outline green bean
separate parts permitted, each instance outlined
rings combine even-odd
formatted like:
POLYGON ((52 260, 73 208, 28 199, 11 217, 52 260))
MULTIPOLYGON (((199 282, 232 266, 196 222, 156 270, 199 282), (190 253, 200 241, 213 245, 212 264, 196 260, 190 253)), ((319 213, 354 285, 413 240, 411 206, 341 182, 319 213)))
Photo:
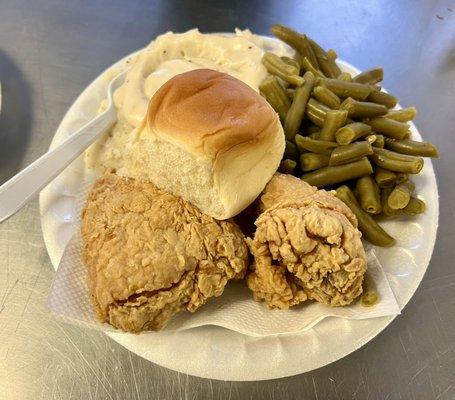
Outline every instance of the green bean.
POLYGON ((295 93, 295 89, 293 88, 286 88, 285 91, 287 95, 287 96, 291 101, 294 97, 295 93))
POLYGON ((439 158, 439 154, 437 148, 432 143, 424 141, 421 142, 408 139, 397 141, 387 138, 385 140, 385 147, 390 150, 394 151, 398 153, 417 156, 428 157, 432 157, 439 158))
POLYGON ((425 202, 423 200, 413 197, 411 197, 409 202, 407 206, 402 210, 404 214, 412 216, 415 215, 420 214, 425 212, 426 208, 425 202))
POLYGON ((402 209, 408 205, 410 198, 415 188, 414 184, 408 180, 407 182, 403 182, 399 184, 393 189, 388 198, 388 204, 390 208, 395 210, 398 209, 402 209))
POLYGON ((338 129, 344 125, 347 117, 347 111, 332 110, 334 111, 327 111, 323 126, 320 133, 319 138, 321 140, 331 141, 335 141, 335 134, 338 130, 338 129))
POLYGON ((329 165, 332 166, 340 165, 354 162, 366 156, 374 154, 373 152, 371 144, 365 141, 361 141, 359 142, 355 142, 344 146, 340 146, 334 149, 331 154, 330 157, 329 165))
POLYGON ((314 66, 308 58, 309 57, 302 57, 301 61, 302 67, 305 71, 309 71, 313 73, 315 76, 324 77, 326 76, 314 66))
POLYGON ((367 307, 371 307, 378 303, 379 299, 379 295, 378 292, 374 291, 364 291, 361 296, 361 302, 362 306, 367 307))
POLYGON ((408 155, 404 155, 387 150, 375 147, 373 150, 373 154, 371 158, 376 165, 383 168, 396 172, 401 172, 405 173, 416 174, 420 172, 423 167, 424 162, 422 158, 408 155))
POLYGON ((287 82, 297 86, 301 86, 304 82, 303 78, 299 76, 299 73, 298 69, 286 63, 278 56, 272 53, 268 52, 263 55, 262 61, 268 72, 272 74, 277 76, 287 82))
POLYGON ((383 117, 376 117, 363 121, 367 124, 370 125, 373 130, 391 138, 395 139, 400 140, 406 137, 410 132, 408 124, 400 122, 383 117))
POLYGON ((307 108, 305 115, 307 116, 310 121, 322 128, 322 127, 324 123, 324 118, 319 115, 313 110, 307 108))
POLYGON ((362 84, 353 82, 349 82, 336 79, 320 78, 320 85, 325 87, 329 89, 338 96, 344 98, 351 97, 357 100, 365 100, 368 96, 372 90, 369 86, 362 84))
POLYGON ((352 77, 350 73, 346 72, 343 72, 336 78, 343 81, 352 82, 352 77))
POLYGON ((301 66, 299 62, 296 59, 285 56, 281 56, 283 57, 280 57, 285 63, 291 66, 297 70, 299 74, 300 72, 301 66))
POLYGON ((383 210, 381 215, 385 217, 392 218, 402 216, 413 216, 424 213, 426 209, 425 202, 415 197, 411 197, 408 204, 403 209, 399 209, 393 210, 388 204, 388 196, 392 190, 387 188, 388 192, 380 195, 381 197, 383 206, 383 210))
POLYGON ((287 159, 298 160, 299 156, 299 152, 296 145, 292 142, 288 140, 286 140, 285 150, 284 152, 283 159, 287 159))
MULTIPOLYGON (((331 49, 330 48, 327 52, 327 54, 328 58, 332 60, 336 60, 338 57, 338 55, 335 50, 331 49)), ((341 74, 341 71, 340 72, 341 74)))
POLYGON ((321 128, 324 124, 324 117, 321 117, 318 113, 311 109, 307 108, 305 111, 305 114, 311 122, 321 128))
POLYGON ((377 139, 377 138, 375 134, 371 134, 367 136, 366 135, 365 140, 372 145, 374 144, 374 143, 377 139))
MULTIPOLYGON (((280 74, 283 75, 294 75, 298 76, 300 71, 299 65, 293 60, 288 57, 283 58, 278 56, 275 54, 270 52, 266 52, 263 56, 262 61, 267 61, 277 69, 281 71, 280 74), (292 64, 286 61, 287 60, 291 60, 292 64)), ((276 75, 278 73, 270 72, 276 75)))
POLYGON ((338 78, 342 73, 342 72, 340 68, 336 62, 338 55, 335 50, 331 49, 330 48, 327 52, 328 61, 329 67, 330 68, 332 72, 333 78, 338 78))
POLYGON ((359 122, 355 122, 346 125, 337 131, 335 137, 338 144, 342 145, 346 145, 362 137, 369 135, 371 132, 371 127, 364 123, 359 122))
POLYGON ((371 142, 372 146, 375 147, 384 148, 384 136, 380 134, 374 133, 366 138, 367 142, 370 136, 374 137, 374 141, 371 142))
POLYGON ((275 77, 272 77, 265 80, 259 87, 260 91, 265 97, 267 101, 272 107, 278 113, 281 120, 284 121, 287 113, 291 104, 290 100, 281 85, 275 77))
POLYGON ((390 195, 392 191, 392 188, 385 188, 381 190, 381 197, 382 215, 386 217, 391 218, 396 217, 401 215, 401 210, 395 210, 390 207, 388 201, 390 195))
POLYGON ((376 147, 383 148, 384 146, 384 139, 383 135, 382 135, 374 133, 370 135, 369 135, 364 139, 373 146, 376 147))
POLYGON ((372 89, 367 98, 367 102, 368 101, 386 106, 387 108, 391 108, 395 107, 397 103, 397 99, 393 96, 388 93, 378 90, 372 89))
POLYGON ((370 215, 361 208, 352 192, 347 186, 343 185, 336 190, 336 196, 348 206, 356 216, 358 221, 359 229, 362 233, 363 237, 371 243, 378 246, 389 247, 395 244, 395 240, 382 229, 370 215))
POLYGON ((330 108, 324 104, 319 102, 313 98, 311 98, 308 103, 310 103, 308 105, 309 109, 315 110, 316 113, 322 117, 325 118, 326 111, 327 112, 331 110, 331 108, 330 108))
POLYGON ((330 156, 324 154, 308 153, 303 153, 300 157, 300 163, 302 171, 306 172, 311 171, 327 166, 329 163, 330 156))
POLYGON ((371 165, 366 156, 360 160, 351 163, 338 166, 328 166, 302 175, 302 179, 311 185, 319 187, 318 188, 346 181, 352 179, 371 174, 373 170, 371 165))
POLYGON ((335 78, 341 74, 341 70, 336 63, 335 58, 336 60, 336 53, 332 50, 331 52, 329 49, 329 54, 322 49, 315 41, 308 37, 310 43, 320 67, 320 68, 325 75, 332 78, 335 78))
MULTIPOLYGON (((374 148, 374 153, 386 156, 392 159, 406 161, 416 161, 414 160, 421 158, 415 156, 407 155, 399 153, 389 150, 381 148, 374 148)), ((400 172, 402 171, 397 171, 400 172)))
POLYGON ((382 210, 379 187, 371 175, 370 175, 359 178, 356 183, 356 191, 359 202, 363 210, 364 210, 370 214, 379 214, 382 210))
POLYGON ((370 307, 375 305, 379 300, 379 295, 373 280, 369 274, 368 273, 364 275, 364 280, 362 286, 361 304, 365 307, 370 307))
POLYGON ((337 96, 327 88, 320 86, 318 86, 313 89, 313 96, 320 102, 330 108, 335 110, 339 109, 341 102, 338 96, 337 96))
POLYGON ((385 144, 385 138, 384 136, 380 134, 376 134, 376 138, 377 138, 374 144, 372 145, 375 147, 384 148, 385 144))
POLYGON ((285 159, 281 161, 279 166, 278 171, 287 174, 292 174, 297 165, 297 162, 294 160, 289 159, 285 159))
POLYGON ((381 199, 383 208, 382 215, 390 218, 402 216, 413 216, 424 213, 426 209, 425 202, 417 198, 411 196, 409 201, 407 205, 402 209, 392 209, 389 205, 388 201, 391 193, 391 189, 389 188, 381 191, 381 199))
POLYGON ((365 71, 357 75, 353 78, 353 82, 361 83, 366 84, 375 84, 383 80, 383 71, 382 67, 378 67, 373 69, 365 71))
POLYGON ((314 78, 313 74, 310 72, 305 72, 304 77, 305 83, 301 86, 296 89, 294 98, 285 119, 284 126, 284 130, 286 139, 293 139, 297 132, 299 128, 305 113, 305 109, 308 101, 310 97, 311 92, 313 88, 314 78))
POLYGON ((417 111, 415 107, 410 107, 406 108, 397 110, 389 110, 385 117, 401 122, 407 122, 412 120, 416 117, 417 113, 417 111))
POLYGON ((317 140, 319 139, 320 131, 317 131, 309 133, 308 137, 310 137, 312 139, 317 140))
POLYGON ((405 173, 399 172, 397 172, 396 175, 396 183, 397 185, 401 183, 405 182, 409 180, 409 175, 405 173))
POLYGON ((299 67, 300 72, 302 73, 302 69, 301 60, 302 56, 301 55, 299 52, 295 51, 294 56, 293 54, 292 60, 294 60, 297 64, 299 67))
POLYGON ((394 186, 396 182, 397 178, 397 174, 393 172, 379 167, 375 169, 375 171, 374 176, 375 180, 380 188, 389 188, 394 186))
POLYGON ((387 113, 387 109, 385 106, 370 102, 366 102, 358 101, 349 97, 344 100, 340 107, 340 108, 348 111, 349 117, 354 118, 370 118, 383 115, 387 113))
POLYGON ((331 110, 331 109, 314 99, 310 98, 307 105, 305 114, 311 122, 320 127, 322 127, 324 124, 326 113, 331 110))
POLYGON ((317 77, 319 76, 315 77, 315 86, 321 86, 325 78, 319 77, 317 77))
POLYGON ((302 46, 301 44, 302 49, 300 53, 303 57, 307 57, 311 63, 315 68, 319 70, 320 68, 319 60, 315 53, 312 45, 311 44, 311 40, 308 36, 304 35, 303 34, 301 40, 302 44, 302 46))
POLYGON ((298 133, 295 137, 295 142, 298 148, 301 152, 310 151, 319 154, 323 154, 330 155, 333 149, 337 147, 337 143, 327 141, 315 140, 308 137, 301 136, 298 133))
POLYGON ((320 67, 319 66, 316 57, 307 37, 289 28, 278 24, 276 24, 271 27, 271 32, 278 38, 300 53, 303 57, 307 57, 316 68, 320 67))

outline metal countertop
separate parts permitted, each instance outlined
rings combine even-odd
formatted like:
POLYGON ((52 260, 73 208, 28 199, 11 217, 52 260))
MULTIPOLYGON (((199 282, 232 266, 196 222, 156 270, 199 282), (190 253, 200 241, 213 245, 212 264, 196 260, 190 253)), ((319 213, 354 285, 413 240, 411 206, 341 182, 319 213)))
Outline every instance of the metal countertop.
POLYGON ((3 92, 2 111, 0 117, 0 184, 47 150, 55 130, 68 107, 91 80, 116 60, 145 45, 155 36, 168 30, 183 31, 196 26, 206 32, 248 27, 256 33, 267 34, 270 24, 279 22, 307 32, 325 46, 335 48, 340 56, 363 70, 381 64, 385 70, 384 86, 398 96, 403 106, 415 105, 419 111, 416 123, 421 133, 441 149, 441 160, 434 162, 440 193, 440 225, 434 254, 423 282, 402 314, 374 340, 344 359, 312 372, 280 380, 250 383, 210 381, 170 371, 135 356, 101 333, 88 331, 56 322, 43 306, 54 273, 42 238, 37 200, 0 226, 0 399, 292 399, 455 399, 455 225, 453 202, 455 193, 455 1, 414 1, 329 1, 228 0, 206 1, 104 1, 0 0, 0 77, 3 92))

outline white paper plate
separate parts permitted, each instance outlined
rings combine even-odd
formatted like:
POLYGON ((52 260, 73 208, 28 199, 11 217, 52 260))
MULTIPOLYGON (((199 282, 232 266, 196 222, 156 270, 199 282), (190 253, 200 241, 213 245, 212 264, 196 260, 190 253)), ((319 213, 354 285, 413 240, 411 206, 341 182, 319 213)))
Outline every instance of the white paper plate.
MULTIPOLYGON (((273 379, 303 373, 320 367, 346 356, 372 339, 392 321, 393 316, 360 321, 328 318, 303 334, 288 336, 257 338, 250 337, 218 327, 203 327, 181 332, 146 333, 139 335, 120 333, 109 333, 110 337, 131 351, 159 365, 178 371, 205 378, 240 381, 273 379)), ((438 220, 438 191, 431 161, 427 159, 423 172, 415 178, 417 193, 426 201, 428 210, 425 214, 408 221, 386 222, 386 228, 398 241, 398 245, 390 249, 377 249, 378 256, 389 278, 400 307, 404 307, 416 290, 427 268, 435 242, 438 220)), ((43 236, 53 266, 57 268, 65 246, 73 233, 74 202, 78 187, 87 172, 82 157, 73 163, 40 194, 40 207, 43 236)), ((50 147, 54 147, 95 115, 101 100, 106 96, 107 82, 103 77, 104 72, 86 88, 69 109, 57 130, 50 147)), ((345 62, 339 62, 342 69, 355 74, 359 71, 345 62)), ((129 55, 111 67, 122 68, 129 55)), ((416 128, 412 126, 413 137, 421 138, 416 128)))

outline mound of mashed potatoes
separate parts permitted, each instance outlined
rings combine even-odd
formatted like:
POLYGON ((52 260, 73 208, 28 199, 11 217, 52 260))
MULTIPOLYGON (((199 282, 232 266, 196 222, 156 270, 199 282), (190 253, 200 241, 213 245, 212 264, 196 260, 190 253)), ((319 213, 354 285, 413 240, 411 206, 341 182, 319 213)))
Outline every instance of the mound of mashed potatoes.
POLYGON ((159 36, 137 55, 129 61, 129 71, 124 83, 114 94, 114 102, 117 109, 118 121, 112 130, 92 145, 86 152, 86 164, 89 169, 98 168, 102 170, 112 168, 116 170, 118 174, 140 178, 132 175, 128 169, 129 161, 134 157, 141 140, 137 129, 140 125, 146 113, 149 100, 161 86, 176 75, 196 69, 207 68, 226 73, 244 82, 257 91, 260 84, 266 76, 267 72, 261 61, 264 51, 272 51, 276 54, 292 56, 292 51, 280 42, 265 42, 261 37, 254 35, 248 30, 238 30, 232 35, 202 34, 197 28, 183 33, 169 32, 159 36))

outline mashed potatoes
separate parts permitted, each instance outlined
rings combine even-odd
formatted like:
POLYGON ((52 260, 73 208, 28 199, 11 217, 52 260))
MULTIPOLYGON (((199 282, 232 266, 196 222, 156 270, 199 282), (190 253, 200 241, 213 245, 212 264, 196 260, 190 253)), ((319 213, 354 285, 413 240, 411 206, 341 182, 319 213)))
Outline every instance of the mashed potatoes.
MULTIPOLYGON (((88 149, 86 155, 86 163, 89 168, 114 168, 121 174, 130 176, 128 169, 129 160, 137 150, 139 138, 135 128, 139 126, 146 113, 149 100, 162 85, 177 74, 200 68, 208 68, 229 74, 244 82, 257 91, 259 84, 266 78, 267 72, 261 61, 264 51, 265 44, 261 38, 254 35, 248 30, 244 31, 237 30, 233 36, 225 36, 213 34, 202 34, 196 28, 187 32, 179 34, 169 32, 160 36, 132 60, 130 70, 123 85, 115 93, 114 100, 118 113, 118 122, 112 130, 88 149)), ((272 49, 277 55, 289 55, 290 50, 278 42, 272 49)))

